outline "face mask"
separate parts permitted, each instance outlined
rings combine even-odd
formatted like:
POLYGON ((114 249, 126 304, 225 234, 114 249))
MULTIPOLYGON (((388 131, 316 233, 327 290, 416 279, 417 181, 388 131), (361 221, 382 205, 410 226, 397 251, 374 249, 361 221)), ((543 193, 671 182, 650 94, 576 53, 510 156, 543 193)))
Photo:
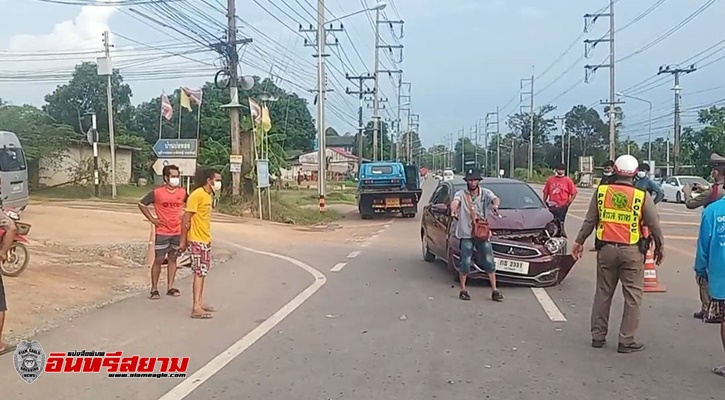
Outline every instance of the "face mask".
POLYGON ((563 171, 556 171, 555 173, 556 175, 561 177, 562 175, 563 177, 564 173, 563 171))
POLYGON ((637 177, 642 178, 644 178, 646 176, 646 172, 644 171, 638 171, 637 173, 637 177))
POLYGON ((220 181, 214 181, 213 189, 216 193, 217 192, 221 191, 222 187, 222 182, 220 181))
POLYGON ((606 176, 612 176, 613 174, 613 172, 604 172, 603 175, 606 176))
POLYGON ((180 178, 178 177, 170 177, 169 180, 169 185, 173 187, 178 187, 180 183, 180 178))

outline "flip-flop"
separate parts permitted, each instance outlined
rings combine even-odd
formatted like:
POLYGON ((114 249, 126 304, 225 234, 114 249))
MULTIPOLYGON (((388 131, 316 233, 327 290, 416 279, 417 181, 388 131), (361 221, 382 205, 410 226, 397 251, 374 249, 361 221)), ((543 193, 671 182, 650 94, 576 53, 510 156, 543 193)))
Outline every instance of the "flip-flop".
POLYGON ((16 347, 15 345, 7 345, 1 350, 0 351, 0 355, 2 355, 13 352, 15 351, 16 347))
POLYGON ((715 374, 722 377, 725 377, 725 365, 721 365, 721 366, 713 368, 712 371, 715 374))
POLYGON ((194 319, 212 319, 214 315, 208 312, 204 312, 206 313, 196 314, 191 314, 191 318, 194 319))
POLYGON ((150 295, 150 299, 155 300, 161 299, 160 298, 160 294, 158 290, 153 290, 150 295))
POLYGON ((210 306, 203 306, 202 308, 207 312, 208 312, 212 313, 216 311, 216 309, 214 307, 210 306))
POLYGON ((172 288, 167 291, 166 295, 174 297, 179 297, 181 294, 179 290, 175 288, 172 288))

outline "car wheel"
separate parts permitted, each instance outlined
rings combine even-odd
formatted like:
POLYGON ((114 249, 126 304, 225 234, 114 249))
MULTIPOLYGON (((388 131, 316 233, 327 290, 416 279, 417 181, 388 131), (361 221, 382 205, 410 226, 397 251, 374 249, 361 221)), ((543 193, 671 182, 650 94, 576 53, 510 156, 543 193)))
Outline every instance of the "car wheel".
POLYGON ((423 231, 421 234, 421 240, 422 252, 424 261, 429 262, 433 262, 436 258, 434 254, 430 252, 427 241, 427 237, 423 231))
POLYGON ((682 196, 681 192, 678 191, 676 195, 676 201, 677 203, 681 203, 682 201, 682 196))

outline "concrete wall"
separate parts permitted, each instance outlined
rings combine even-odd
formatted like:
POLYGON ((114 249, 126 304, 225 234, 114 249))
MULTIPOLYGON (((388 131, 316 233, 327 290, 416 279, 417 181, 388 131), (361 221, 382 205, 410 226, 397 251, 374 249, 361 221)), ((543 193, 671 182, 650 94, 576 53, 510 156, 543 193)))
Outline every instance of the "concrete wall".
MULTIPOLYGON (((39 163, 40 167, 39 176, 40 180, 40 184, 51 186, 65 183, 73 179, 74 173, 79 167, 85 163, 92 163, 93 155, 92 147, 89 145, 74 145, 67 148, 64 152, 52 159, 41 159, 39 163)), ((118 184, 126 184, 131 183, 132 175, 132 150, 116 148, 116 179, 118 184)), ((99 144, 99 166, 110 173, 111 158, 110 155, 110 146, 99 144)))

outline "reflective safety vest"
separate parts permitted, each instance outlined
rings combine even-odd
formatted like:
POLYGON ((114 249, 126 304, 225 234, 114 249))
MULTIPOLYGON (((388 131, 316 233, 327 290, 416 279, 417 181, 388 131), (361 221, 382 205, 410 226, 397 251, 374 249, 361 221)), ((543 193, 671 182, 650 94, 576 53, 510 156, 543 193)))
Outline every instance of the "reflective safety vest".
POLYGON ((621 184, 609 184, 607 185, 599 185, 597 189, 597 204, 599 219, 596 232, 596 238, 600 241, 608 243, 636 245, 642 237, 642 215, 646 192, 633 186, 621 184))

